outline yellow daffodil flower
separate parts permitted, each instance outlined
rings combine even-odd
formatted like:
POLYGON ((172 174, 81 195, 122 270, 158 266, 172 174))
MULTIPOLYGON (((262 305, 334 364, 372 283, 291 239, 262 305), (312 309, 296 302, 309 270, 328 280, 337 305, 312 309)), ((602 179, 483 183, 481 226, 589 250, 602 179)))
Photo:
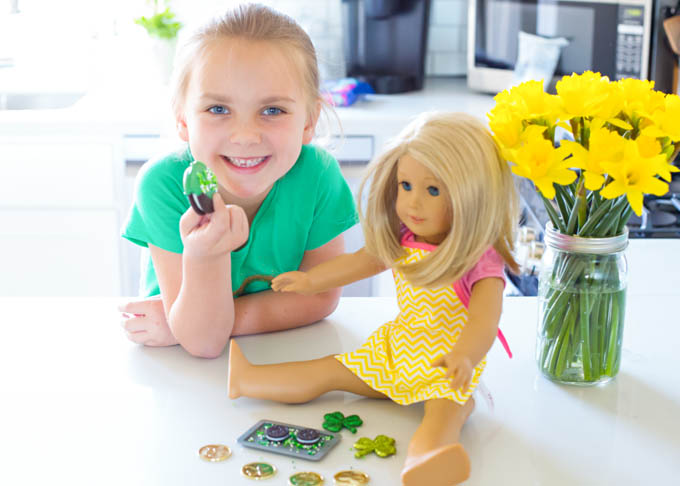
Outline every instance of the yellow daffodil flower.
POLYGON ((577 143, 572 141, 562 141, 562 146, 571 151, 573 158, 572 167, 576 167, 584 170, 585 185, 586 189, 593 191, 599 190, 605 181, 603 164, 620 162, 623 158, 624 152, 625 140, 617 133, 602 127, 602 124, 594 124, 591 128, 588 149, 577 143))
POLYGON ((519 144, 521 135, 523 130, 523 125, 522 118, 514 115, 511 109, 506 105, 499 105, 488 113, 489 122, 489 126, 498 144, 504 149, 510 149, 514 148, 519 144))
POLYGON ((650 118, 653 124, 644 128, 641 134, 653 137, 668 137, 674 142, 680 141, 680 98, 676 95, 670 94, 665 96, 664 102, 663 106, 658 108, 651 114, 650 118))
POLYGON ((616 82, 620 88, 622 105, 621 110, 629 120, 634 120, 641 116, 648 116, 658 109, 663 108, 663 98, 664 94, 653 90, 654 85, 654 81, 626 78, 616 82))
POLYGON ((656 168, 665 156, 659 155, 647 158, 642 156, 637 143, 631 140, 626 140, 625 143, 623 160, 616 163, 602 163, 604 168, 613 180, 600 191, 601 196, 608 199, 612 199, 625 194, 632 209, 639 217, 642 213, 643 198, 644 194, 664 195, 668 190, 668 184, 656 178, 656 168))
POLYGON ((562 147, 556 149, 551 142, 543 137, 541 127, 529 130, 525 141, 514 153, 514 164, 511 171, 517 175, 531 180, 546 198, 551 199, 555 196, 554 182, 561 185, 571 184, 576 178, 576 172, 569 170, 570 162, 564 159, 569 155, 569 151, 562 147))
POLYGON ((609 114, 615 110, 607 104, 608 97, 617 89, 609 83, 609 79, 591 71, 586 71, 582 75, 574 74, 570 76, 564 76, 556 85, 556 90, 559 98, 561 109, 560 118, 567 120, 576 117, 598 116, 603 110, 609 114))
POLYGON ((670 183, 671 179, 671 172, 680 172, 678 168, 669 162, 665 154, 661 157, 658 156, 662 153, 662 146, 658 139, 644 135, 640 135, 635 141, 638 146, 638 150, 641 156, 649 160, 653 160, 655 165, 655 174, 670 183))

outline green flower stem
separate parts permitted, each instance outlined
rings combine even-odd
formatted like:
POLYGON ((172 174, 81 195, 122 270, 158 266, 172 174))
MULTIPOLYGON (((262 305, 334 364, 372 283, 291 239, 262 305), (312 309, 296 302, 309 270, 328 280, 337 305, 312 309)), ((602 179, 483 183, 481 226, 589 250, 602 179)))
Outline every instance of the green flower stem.
POLYGON ((560 232, 564 232, 565 228, 564 229, 564 224, 557 213, 556 209, 552 205, 551 201, 541 194, 541 197, 547 212, 552 223, 554 227, 558 228, 560 232))
POLYGON ((629 205, 622 213, 619 219, 616 234, 621 234, 630 217, 633 213, 633 210, 629 205))
POLYGON ((620 323, 623 317, 621 312, 622 308, 622 292, 617 292, 613 298, 611 325, 611 330, 609 333, 609 345, 607 351, 607 359, 606 363, 605 374, 609 376, 613 376, 614 370, 614 366, 617 361, 617 355, 616 350, 619 338, 618 337, 620 323))
MULTIPOLYGON (((550 298, 544 312, 543 325, 546 334, 553 335, 557 333, 556 328, 563 319, 564 314, 565 316, 566 307, 570 299, 570 294, 555 288, 550 298)), ((552 280, 559 283, 559 288, 567 288, 582 274, 585 264, 581 261, 575 261, 572 265, 568 265, 560 279, 552 280)))
POLYGON ((584 379, 588 381, 592 380, 592 373, 591 354, 590 339, 589 324, 590 326, 588 311, 588 299, 589 295, 587 291, 580 293, 580 323, 579 321, 582 344, 582 358, 584 375, 584 379))
POLYGON ((589 202, 584 184, 584 179, 582 175, 582 181, 579 186, 579 190, 577 193, 577 199, 580 204, 578 204, 578 226, 579 228, 585 225, 588 215, 588 210, 589 202))
POLYGON ((566 235, 572 235, 576 234, 577 224, 582 225, 580 220, 581 206, 585 206, 586 202, 584 188, 584 179, 582 176, 579 180, 577 188, 575 192, 575 203, 572 208, 567 224, 566 235))
POLYGON ((575 324, 578 311, 576 307, 576 300, 572 298, 572 306, 570 306, 571 313, 567 316, 563 330, 555 343, 555 348, 559 348, 559 352, 556 352, 557 360, 554 366, 549 369, 553 372, 555 376, 562 376, 566 367, 567 359, 569 355, 570 343, 569 335, 571 334, 575 324))
POLYGON ((556 191, 561 194, 568 208, 573 206, 574 202, 574 198, 570 191, 572 189, 571 185, 564 186, 556 185, 556 191))
MULTIPOLYGON (((603 217, 609 212, 613 204, 613 200, 606 200, 591 214, 586 223, 582 226, 578 232, 578 236, 592 236, 592 230, 597 224, 601 222, 603 217)), ((607 220, 616 219, 614 218, 607 218, 607 220)))
POLYGON ((572 207, 568 203, 564 195, 564 191, 560 189, 563 186, 556 185, 556 191, 555 200, 557 204, 562 221, 567 221, 569 216, 569 207, 572 207))
POLYGON ((568 219, 567 224, 566 230, 563 234, 574 235, 576 230, 578 219, 578 208, 580 204, 580 200, 577 199, 577 201, 572 208, 571 212, 568 219))

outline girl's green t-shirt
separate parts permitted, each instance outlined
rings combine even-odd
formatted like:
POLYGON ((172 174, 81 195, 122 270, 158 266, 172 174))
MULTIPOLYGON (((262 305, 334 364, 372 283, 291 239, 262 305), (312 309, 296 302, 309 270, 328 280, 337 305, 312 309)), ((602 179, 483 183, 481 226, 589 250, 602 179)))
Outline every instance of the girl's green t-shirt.
MULTIPOLYGON (((251 225, 248 240, 242 248, 231 253, 232 287, 234 291, 240 287, 244 279, 253 275, 275 275, 298 269, 305 251, 319 248, 357 223, 358 219, 352 193, 343 176, 336 160, 323 149, 305 144, 295 165, 275 183, 260 207, 251 225)), ((165 157, 147 162, 141 169, 136 180, 134 201, 121 235, 136 244, 146 247, 150 244, 171 252, 182 253, 183 247, 179 230, 179 219, 190 206, 182 187, 183 173, 193 160, 189 148, 165 157)), ((150 256, 143 264, 140 291, 144 297, 161 293, 150 256)), ((269 283, 262 281, 252 281, 245 290, 245 294, 269 289, 269 283)))

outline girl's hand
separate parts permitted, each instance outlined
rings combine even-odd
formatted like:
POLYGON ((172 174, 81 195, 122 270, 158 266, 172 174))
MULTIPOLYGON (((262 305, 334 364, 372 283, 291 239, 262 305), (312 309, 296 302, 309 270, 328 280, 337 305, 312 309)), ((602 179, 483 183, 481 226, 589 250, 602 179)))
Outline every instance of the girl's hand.
POLYGON ((121 316, 120 323, 130 341, 148 346, 168 346, 178 344, 168 325, 164 310, 163 303, 160 296, 156 296, 142 300, 129 301, 118 306, 121 316))
POLYGON ((180 221, 180 233, 184 247, 183 256, 188 257, 212 257, 224 255, 239 248, 247 241, 249 232, 247 216, 241 207, 233 205, 225 205, 219 194, 215 193, 213 197, 214 212, 204 215, 200 215, 190 208, 185 212, 180 221))
POLYGON ((271 286, 274 291, 287 292, 294 292, 305 295, 313 293, 312 288, 311 281, 307 273, 298 271, 294 271, 288 272, 279 275, 272 280, 271 286))
POLYGON ((454 351, 452 351, 434 361, 431 365, 433 367, 447 367, 446 376, 450 381, 450 385, 451 389, 456 390, 462 387, 463 393, 469 388, 474 368, 471 361, 467 356, 459 354, 454 351))

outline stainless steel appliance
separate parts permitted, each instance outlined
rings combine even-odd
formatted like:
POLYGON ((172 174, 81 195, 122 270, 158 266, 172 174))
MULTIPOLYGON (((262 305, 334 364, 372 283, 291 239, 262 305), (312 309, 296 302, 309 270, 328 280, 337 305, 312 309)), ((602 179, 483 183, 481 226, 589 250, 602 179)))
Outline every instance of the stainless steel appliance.
POLYGON ((675 57, 667 43, 662 26, 664 9, 674 2, 670 0, 469 0, 467 72, 469 88, 489 92, 499 92, 511 86, 518 48, 518 35, 520 31, 549 38, 566 37, 570 42, 562 51, 553 82, 563 75, 590 70, 606 75, 611 79, 632 78, 655 80, 655 88, 665 92, 673 92, 672 74, 675 57))

